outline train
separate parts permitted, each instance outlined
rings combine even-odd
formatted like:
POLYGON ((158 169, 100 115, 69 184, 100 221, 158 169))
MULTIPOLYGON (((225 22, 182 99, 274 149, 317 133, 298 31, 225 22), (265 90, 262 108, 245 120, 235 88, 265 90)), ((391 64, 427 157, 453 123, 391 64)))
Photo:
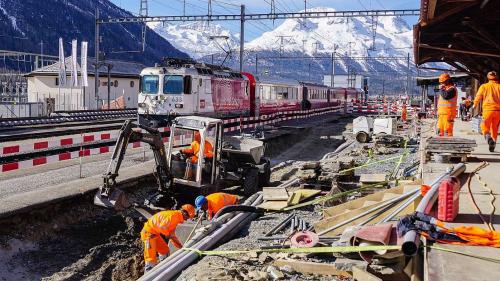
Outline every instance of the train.
POLYGON ((138 116, 140 124, 155 127, 168 126, 169 122, 177 116, 188 115, 197 115, 220 118, 242 117, 257 117, 278 112, 317 109, 339 105, 349 102, 356 102, 362 99, 364 93, 361 89, 349 88, 330 87, 320 84, 290 79, 259 77, 248 72, 238 72, 229 68, 181 59, 166 59, 164 65, 157 65, 143 69, 140 74, 140 84, 138 96, 138 116))

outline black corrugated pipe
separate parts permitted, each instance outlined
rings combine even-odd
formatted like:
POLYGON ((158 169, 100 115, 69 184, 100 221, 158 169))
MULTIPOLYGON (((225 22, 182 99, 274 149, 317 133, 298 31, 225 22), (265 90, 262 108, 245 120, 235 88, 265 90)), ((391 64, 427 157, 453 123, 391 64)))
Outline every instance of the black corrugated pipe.
POLYGON ((222 215, 227 213, 234 212, 238 211, 255 213, 262 214, 264 213, 264 209, 259 208, 255 206, 245 205, 229 205, 224 207, 217 212, 212 219, 215 220, 222 215))

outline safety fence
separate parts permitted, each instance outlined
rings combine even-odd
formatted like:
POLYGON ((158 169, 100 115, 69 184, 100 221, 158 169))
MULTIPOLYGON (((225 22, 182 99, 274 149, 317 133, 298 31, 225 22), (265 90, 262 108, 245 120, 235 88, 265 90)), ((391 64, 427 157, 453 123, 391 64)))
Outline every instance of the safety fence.
MULTIPOLYGON (((381 114, 401 114, 404 105, 395 103, 390 104, 386 103, 384 104, 373 102, 369 102, 367 103, 349 103, 348 108, 348 112, 353 113, 358 113, 381 114)), ((408 114, 412 115, 420 112, 420 107, 411 106, 407 106, 408 114)))
MULTIPOLYGON (((0 144, 0 172, 5 172, 73 159, 83 157, 107 153, 113 150, 119 131, 109 131, 86 134, 63 136, 30 142, 0 144)), ((265 125, 270 125, 289 120, 294 120, 303 119, 335 112, 347 113, 347 105, 339 105, 339 106, 317 109, 298 111, 279 112, 258 117, 227 118, 223 120, 224 126, 224 132, 233 132, 265 125)), ((170 131, 170 127, 164 127, 157 129, 161 132, 164 143, 169 141, 170 131)), ((176 141, 189 144, 191 142, 191 138, 185 135, 177 135, 176 141)), ((128 143, 128 148, 145 148, 145 143, 137 142, 128 143)))

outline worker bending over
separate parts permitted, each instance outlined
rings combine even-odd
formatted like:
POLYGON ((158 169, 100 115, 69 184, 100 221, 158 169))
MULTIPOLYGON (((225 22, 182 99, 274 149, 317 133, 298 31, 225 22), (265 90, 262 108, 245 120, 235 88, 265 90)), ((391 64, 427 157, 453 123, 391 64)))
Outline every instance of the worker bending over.
POLYGON ((207 196, 206 197, 201 195, 195 199, 195 205, 198 210, 202 210, 207 212, 208 218, 210 221, 216 213, 225 206, 234 205, 238 204, 238 200, 239 200, 237 196, 225 193, 220 192, 218 193, 214 193, 207 196))
POLYGON ((145 272, 150 270, 158 263, 158 254, 161 261, 169 255, 170 251, 168 244, 169 239, 176 248, 181 248, 182 244, 174 233, 177 226, 186 220, 194 218, 195 214, 195 208, 189 204, 181 206, 181 210, 171 210, 161 211, 155 214, 145 223, 141 233, 141 238, 144 248, 145 272))
POLYGON ((496 142, 498 135, 498 130, 500 123, 500 85, 498 81, 498 74, 494 71, 492 71, 487 74, 488 82, 480 86, 474 101, 474 107, 478 107, 482 101, 482 115, 483 119, 481 125, 482 132, 488 144, 490 153, 495 150, 496 142))
POLYGON ((439 75, 440 91, 438 102, 438 132, 439 136, 444 136, 446 131, 448 136, 453 136, 454 119, 456 115, 457 99, 457 91, 453 83, 452 83, 450 75, 446 73, 439 75))

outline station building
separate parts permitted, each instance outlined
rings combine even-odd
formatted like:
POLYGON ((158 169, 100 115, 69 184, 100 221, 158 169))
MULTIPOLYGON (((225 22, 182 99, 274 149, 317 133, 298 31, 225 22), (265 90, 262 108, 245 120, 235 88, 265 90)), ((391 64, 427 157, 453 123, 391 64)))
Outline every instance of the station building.
POLYGON ((88 76, 88 87, 84 87, 80 86, 82 81, 80 64, 77 65, 79 86, 72 88, 71 65, 71 57, 65 59, 67 77, 65 85, 60 85, 59 76, 59 63, 55 63, 38 69, 27 74, 28 91, 28 102, 35 102, 42 103, 47 113, 54 111, 83 110, 93 110, 105 107, 108 101, 108 65, 111 65, 109 82, 110 87, 109 99, 113 105, 113 101, 119 100, 123 107, 128 108, 136 108, 139 89, 140 73, 145 66, 139 63, 114 60, 106 60, 104 64, 99 67, 99 95, 95 96, 95 77, 94 64, 95 60, 89 57, 87 70, 88 76))

